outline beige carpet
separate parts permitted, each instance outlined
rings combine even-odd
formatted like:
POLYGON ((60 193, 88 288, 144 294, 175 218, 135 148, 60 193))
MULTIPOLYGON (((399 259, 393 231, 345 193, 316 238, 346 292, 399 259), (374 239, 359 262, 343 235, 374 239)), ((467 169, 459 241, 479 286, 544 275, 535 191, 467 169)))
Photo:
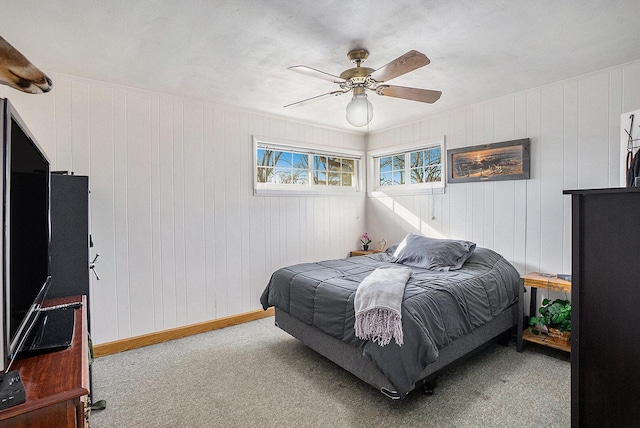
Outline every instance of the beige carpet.
POLYGON ((526 343, 524 353, 515 352, 515 342, 506 347, 495 345, 440 378, 434 395, 412 394, 403 401, 392 401, 371 387, 319 355, 273 325, 273 317, 170 342, 99 358, 93 364, 94 400, 107 400, 107 409, 92 412, 90 421, 93 428, 114 427, 435 427, 570 427, 570 366, 568 354, 526 343))

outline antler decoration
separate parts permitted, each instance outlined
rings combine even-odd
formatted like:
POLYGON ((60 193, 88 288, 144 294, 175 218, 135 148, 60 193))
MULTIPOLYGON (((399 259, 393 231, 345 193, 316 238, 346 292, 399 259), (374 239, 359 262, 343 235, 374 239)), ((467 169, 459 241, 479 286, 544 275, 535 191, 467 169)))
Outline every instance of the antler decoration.
POLYGON ((51 90, 53 83, 49 77, 36 67, 25 57, 2 37, 0 37, 0 84, 4 84, 23 92, 35 94, 44 93, 51 90))

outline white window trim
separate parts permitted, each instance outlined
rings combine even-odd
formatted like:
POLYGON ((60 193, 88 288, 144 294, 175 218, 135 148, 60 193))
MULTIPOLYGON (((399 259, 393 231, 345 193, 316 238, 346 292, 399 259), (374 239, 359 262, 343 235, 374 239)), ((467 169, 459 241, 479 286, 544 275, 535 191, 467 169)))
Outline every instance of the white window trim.
MULTIPOLYGON (((447 173, 445 136, 444 135, 436 139, 404 144, 371 151, 367 153, 367 187, 369 196, 376 197, 387 195, 404 195, 427 194, 443 194, 445 191, 447 173), (375 160, 376 158, 383 157, 404 152, 410 152, 435 146, 440 144, 441 150, 441 181, 437 183, 426 183, 414 184, 407 182, 404 185, 384 186, 379 186, 379 172, 375 160)), ((407 174, 406 179, 408 182, 409 177, 407 174)))
POLYGON ((316 144, 253 135, 253 152, 252 159, 254 196, 291 196, 314 195, 349 196, 364 190, 364 152, 350 149, 334 148, 321 148, 316 144), (257 176, 257 152, 258 146, 267 146, 276 150, 290 151, 348 158, 355 160, 356 185, 347 187, 339 186, 305 185, 262 183, 258 183, 257 176))

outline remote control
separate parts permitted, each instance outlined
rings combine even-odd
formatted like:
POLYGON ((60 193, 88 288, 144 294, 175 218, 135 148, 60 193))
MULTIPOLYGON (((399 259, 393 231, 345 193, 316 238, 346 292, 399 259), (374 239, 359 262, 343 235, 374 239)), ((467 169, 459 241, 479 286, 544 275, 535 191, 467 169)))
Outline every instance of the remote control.
POLYGON ((17 370, 13 370, 6 373, 2 373, 2 377, 0 380, 0 410, 1 410, 26 402, 26 395, 24 386, 17 370))

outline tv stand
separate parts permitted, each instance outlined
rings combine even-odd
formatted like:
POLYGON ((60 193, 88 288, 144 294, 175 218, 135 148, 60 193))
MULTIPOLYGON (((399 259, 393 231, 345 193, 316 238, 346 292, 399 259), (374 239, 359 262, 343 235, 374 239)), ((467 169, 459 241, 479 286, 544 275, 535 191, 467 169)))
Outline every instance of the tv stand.
POLYGON ((88 427, 89 405, 89 351, 85 295, 47 300, 43 306, 50 306, 78 302, 82 302, 81 306, 75 310, 75 321, 72 345, 68 349, 14 361, 12 369, 19 371, 26 393, 26 402, 0 411, 0 426, 39 428, 50 427, 88 427))

